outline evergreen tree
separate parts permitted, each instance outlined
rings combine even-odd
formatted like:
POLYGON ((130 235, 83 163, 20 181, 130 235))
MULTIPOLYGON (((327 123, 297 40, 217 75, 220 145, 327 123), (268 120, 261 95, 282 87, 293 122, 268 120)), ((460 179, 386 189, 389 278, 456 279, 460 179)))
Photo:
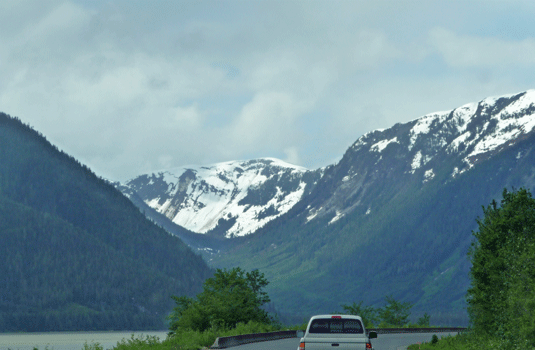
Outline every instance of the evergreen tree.
POLYGON ((470 272, 471 280, 471 287, 468 291, 469 314, 473 327, 476 331, 499 336, 518 344, 518 341, 530 339, 530 346, 535 346, 535 324, 534 320, 535 304, 535 200, 527 189, 522 189, 512 192, 504 191, 500 207, 495 200, 488 207, 484 208, 484 218, 477 221, 480 229, 472 234, 476 237, 469 252, 473 266, 470 272))
POLYGON ((342 309, 352 315, 360 316, 362 319, 366 328, 373 328, 376 323, 377 325, 378 319, 378 313, 379 309, 376 309, 370 306, 363 306, 363 300, 358 303, 354 302, 350 305, 342 305, 342 309))
POLYGON ((402 327, 409 323, 410 310, 414 304, 407 302, 401 302, 397 300, 390 296, 386 296, 385 299, 387 303, 383 308, 379 310, 379 315, 382 320, 382 324, 391 326, 402 327))

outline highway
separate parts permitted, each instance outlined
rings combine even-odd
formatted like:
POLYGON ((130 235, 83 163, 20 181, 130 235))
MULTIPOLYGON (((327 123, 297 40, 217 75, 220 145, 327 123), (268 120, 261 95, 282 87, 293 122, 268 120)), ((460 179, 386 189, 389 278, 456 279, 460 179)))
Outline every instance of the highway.
MULTIPOLYGON (((377 339, 373 339, 372 343, 374 350, 405 350, 408 345, 414 344, 420 342, 429 342, 431 339, 433 334, 437 334, 438 337, 445 337, 449 335, 456 335, 456 333, 413 333, 411 334, 379 334, 377 339)), ((231 347, 227 349, 244 350, 296 350, 299 344, 299 338, 291 338, 289 339, 284 339, 273 341, 262 342, 247 344, 235 347, 231 347)))

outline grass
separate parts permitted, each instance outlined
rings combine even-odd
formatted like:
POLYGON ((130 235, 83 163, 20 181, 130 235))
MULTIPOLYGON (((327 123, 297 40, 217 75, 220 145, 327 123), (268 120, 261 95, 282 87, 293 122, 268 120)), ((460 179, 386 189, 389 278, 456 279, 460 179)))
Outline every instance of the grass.
POLYGON ((435 343, 431 342, 419 344, 410 345, 407 350, 483 350, 501 350, 505 349, 510 350, 534 350, 534 348, 525 344, 521 344, 520 341, 515 344, 511 344, 497 337, 481 336, 468 332, 455 336, 448 336, 441 338, 435 343))

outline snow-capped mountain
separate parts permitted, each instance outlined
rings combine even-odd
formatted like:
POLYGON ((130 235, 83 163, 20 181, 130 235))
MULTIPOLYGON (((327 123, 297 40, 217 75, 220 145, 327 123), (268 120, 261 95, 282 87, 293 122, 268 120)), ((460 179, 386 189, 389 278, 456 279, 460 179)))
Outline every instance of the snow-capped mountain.
POLYGON ((212 165, 176 168, 139 176, 118 187, 127 196, 137 196, 147 205, 173 222, 193 232, 228 238, 251 234, 269 222, 287 212, 308 193, 305 199, 306 207, 299 215, 307 222, 322 218, 332 224, 355 210, 369 215, 379 210, 387 188, 393 196, 410 182, 417 181, 423 186, 432 186, 449 181, 472 169, 475 165, 530 135, 535 127, 535 89, 517 94, 487 98, 477 103, 470 103, 449 111, 431 113, 407 123, 397 124, 390 128, 372 131, 359 138, 346 152, 340 162, 323 169, 312 171, 271 158, 245 161, 231 161, 212 165), (377 197, 378 189, 382 189, 382 194, 377 197))
MULTIPOLYGON (((470 103, 449 111, 432 113, 404 124, 397 124, 388 129, 372 131, 359 138, 346 152, 340 163, 327 169, 324 181, 329 181, 333 191, 312 201, 307 208, 307 221, 326 216, 331 217, 331 223, 358 207, 369 214, 378 209, 371 207, 376 198, 366 196, 371 192, 375 192, 376 186, 400 189, 416 179, 424 185, 434 186, 457 177, 473 168, 479 163, 494 156, 503 150, 532 135, 535 129, 535 89, 517 94, 488 98, 476 103, 470 103)), ((521 151, 516 157, 523 156, 521 151)))
POLYGON ((244 161, 231 161, 212 165, 177 168, 139 176, 129 181, 123 186, 119 187, 127 196, 137 195, 150 207, 169 218, 172 222, 194 232, 218 236, 233 237, 248 235, 272 220, 285 213, 299 201, 307 188, 315 182, 322 175, 320 171, 313 172, 301 167, 295 166, 273 158, 244 161))

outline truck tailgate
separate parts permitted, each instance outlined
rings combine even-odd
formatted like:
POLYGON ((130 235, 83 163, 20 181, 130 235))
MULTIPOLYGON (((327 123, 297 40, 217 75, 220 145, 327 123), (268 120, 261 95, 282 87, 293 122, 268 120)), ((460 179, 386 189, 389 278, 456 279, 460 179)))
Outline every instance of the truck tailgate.
POLYGON ((331 338, 315 338, 313 339, 307 339, 305 342, 305 350, 324 350, 345 349, 366 350, 366 338, 346 339, 339 339, 339 340, 331 338))

